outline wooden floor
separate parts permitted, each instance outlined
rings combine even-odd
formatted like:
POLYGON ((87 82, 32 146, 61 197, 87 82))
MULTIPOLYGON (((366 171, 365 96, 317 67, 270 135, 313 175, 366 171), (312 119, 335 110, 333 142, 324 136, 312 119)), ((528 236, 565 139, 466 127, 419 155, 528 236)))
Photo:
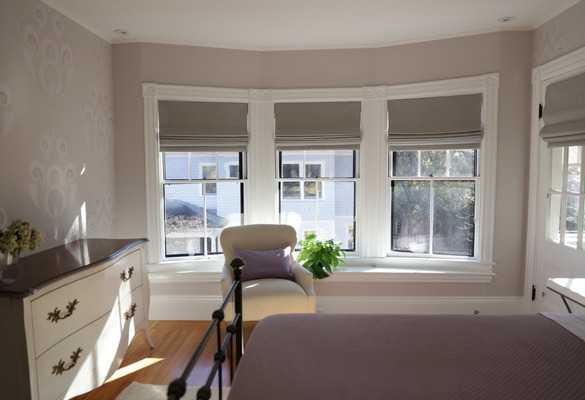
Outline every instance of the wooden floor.
MULTIPOLYGON (((110 380, 94 390, 83 395, 72 398, 76 400, 95 400, 114 399, 128 386, 134 381, 151 384, 166 385, 182 374, 183 370, 203 337, 209 325, 209 321, 150 321, 150 334, 156 348, 150 350, 144 330, 138 332, 129 347, 119 369, 110 380)), ((198 361, 187 381, 188 386, 204 386, 208 372, 213 363, 213 356, 216 350, 217 343, 214 336, 198 361)), ((256 322, 244 322, 244 342, 245 344, 255 326, 256 322)), ((223 386, 229 386, 229 367, 224 364, 223 373, 223 386)), ((212 385, 217 387, 217 378, 212 385)))

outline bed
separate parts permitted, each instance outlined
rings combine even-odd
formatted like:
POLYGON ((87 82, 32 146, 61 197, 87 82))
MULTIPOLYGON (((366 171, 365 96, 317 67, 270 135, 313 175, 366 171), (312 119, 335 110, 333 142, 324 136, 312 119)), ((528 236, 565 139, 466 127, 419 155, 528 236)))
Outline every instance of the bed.
POLYGON ((356 399, 585 399, 585 342, 578 332, 585 330, 585 317, 581 315, 422 315, 386 315, 292 314, 269 317, 259 322, 250 338, 230 389, 228 400, 265 399, 293 400, 308 399, 331 400, 356 399), (573 333, 564 326, 576 326, 573 333))
MULTIPOLYGON (((227 358, 236 362, 237 366, 227 400, 283 400, 404 399, 516 399, 585 399, 585 314, 463 315, 410 315, 286 314, 267 317, 259 322, 247 343, 245 353, 241 356, 241 272, 234 267, 235 282, 230 293, 235 296, 236 315, 227 330, 230 338, 218 342, 218 359, 224 359, 225 348, 236 348, 236 354, 227 358), (237 338, 235 345, 228 345, 233 336, 237 338)), ((182 389, 174 382, 169 387, 169 399, 180 398, 182 389)), ((215 312, 211 326, 217 326, 223 317, 221 309, 215 312)), ((203 400, 209 390, 208 386, 201 389, 203 400)), ((195 362, 185 369, 183 377, 187 376, 195 362)), ((184 380, 178 379, 179 386, 184 385, 184 380)))

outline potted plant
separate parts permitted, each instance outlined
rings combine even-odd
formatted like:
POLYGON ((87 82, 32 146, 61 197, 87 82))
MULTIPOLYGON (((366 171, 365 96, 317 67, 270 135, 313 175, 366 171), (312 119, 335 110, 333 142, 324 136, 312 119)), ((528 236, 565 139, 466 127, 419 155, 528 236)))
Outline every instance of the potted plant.
POLYGON ((297 259, 304 267, 312 273, 315 279, 322 279, 328 277, 338 265, 340 261, 344 262, 342 258, 345 254, 340 247, 340 242, 336 242, 332 239, 326 239, 318 237, 314 234, 310 234, 303 240, 299 241, 300 250, 297 259))

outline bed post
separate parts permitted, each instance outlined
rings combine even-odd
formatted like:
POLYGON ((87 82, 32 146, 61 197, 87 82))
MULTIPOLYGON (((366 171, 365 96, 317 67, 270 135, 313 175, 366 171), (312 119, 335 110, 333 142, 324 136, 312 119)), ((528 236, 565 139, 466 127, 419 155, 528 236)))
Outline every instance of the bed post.
POLYGON ((234 307, 235 315, 239 315, 236 321, 236 366, 238 365, 243 353, 243 327, 242 322, 243 318, 242 285, 242 270, 245 264, 243 260, 239 258, 234 258, 229 265, 233 268, 234 275, 234 279, 237 283, 234 295, 234 307))

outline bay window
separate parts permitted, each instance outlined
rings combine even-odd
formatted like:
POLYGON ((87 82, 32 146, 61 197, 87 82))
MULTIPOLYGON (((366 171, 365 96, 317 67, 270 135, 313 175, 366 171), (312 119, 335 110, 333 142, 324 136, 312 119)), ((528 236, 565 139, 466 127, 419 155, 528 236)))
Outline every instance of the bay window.
POLYGON ((443 81, 369 88, 248 90, 144 84, 147 179, 148 260, 151 265, 169 263, 163 268, 215 268, 224 261, 218 237, 225 226, 258 223, 284 223, 294 227, 299 241, 311 233, 338 241, 346 252, 346 267, 444 268, 470 271, 470 281, 484 281, 492 277, 495 182, 498 75, 490 75, 443 81))

